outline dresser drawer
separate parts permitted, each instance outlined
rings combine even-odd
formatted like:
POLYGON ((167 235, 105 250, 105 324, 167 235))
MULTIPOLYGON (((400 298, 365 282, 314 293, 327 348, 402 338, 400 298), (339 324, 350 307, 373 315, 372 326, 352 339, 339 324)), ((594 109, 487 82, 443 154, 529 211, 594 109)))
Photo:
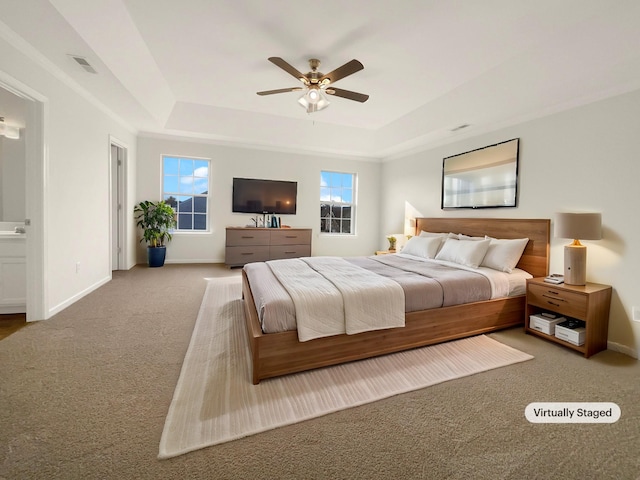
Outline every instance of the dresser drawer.
POLYGON ((271 245, 309 245, 311 242, 311 230, 299 230, 279 229, 271 232, 271 245))
POLYGON ((239 230, 229 229, 226 232, 226 246, 264 245, 268 246, 270 242, 270 232, 266 230, 253 230, 249 228, 247 229, 237 229, 239 230))
POLYGON ((587 296, 581 294, 553 288, 553 286, 548 287, 529 283, 527 295, 527 303, 551 310, 560 314, 580 319, 585 319, 587 314, 588 300, 587 296))
POLYGON ((270 248, 270 259, 281 259, 303 257, 307 257, 311 255, 311 249, 310 245, 272 245, 270 248))
POLYGON ((252 262, 264 261, 269 260, 270 248, 268 245, 260 246, 251 245, 253 246, 231 246, 226 248, 225 255, 225 264, 232 266, 237 266, 252 262))

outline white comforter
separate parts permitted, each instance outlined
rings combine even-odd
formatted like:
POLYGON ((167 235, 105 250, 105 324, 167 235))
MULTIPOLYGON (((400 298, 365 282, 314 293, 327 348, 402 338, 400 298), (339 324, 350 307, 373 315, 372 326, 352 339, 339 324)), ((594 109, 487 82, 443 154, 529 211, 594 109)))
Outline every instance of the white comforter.
POLYGON ((404 326, 405 318, 405 301, 403 288, 394 281, 366 270, 338 257, 307 257, 309 258, 277 260, 266 262, 292 298, 296 311, 298 338, 303 341, 340 334, 355 334, 367 331, 392 328, 404 326))

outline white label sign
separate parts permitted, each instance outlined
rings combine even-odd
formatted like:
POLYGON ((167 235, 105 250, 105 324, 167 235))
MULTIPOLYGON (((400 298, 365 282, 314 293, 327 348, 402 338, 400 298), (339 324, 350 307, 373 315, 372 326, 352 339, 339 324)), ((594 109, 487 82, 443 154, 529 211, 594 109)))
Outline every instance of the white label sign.
POLYGON ((617 422, 621 415, 621 409, 617 404, 610 402, 535 402, 529 404, 525 409, 525 416, 529 422, 534 423, 613 423, 617 422))

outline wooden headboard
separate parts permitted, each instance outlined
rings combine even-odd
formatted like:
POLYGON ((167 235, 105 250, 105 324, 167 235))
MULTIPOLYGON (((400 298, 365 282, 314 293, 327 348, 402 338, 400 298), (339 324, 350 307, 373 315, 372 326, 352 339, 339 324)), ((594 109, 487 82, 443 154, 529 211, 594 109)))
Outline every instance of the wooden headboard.
POLYGON ((422 231, 449 233, 459 233, 470 236, 482 236, 486 235, 495 238, 509 239, 522 238, 529 238, 529 241, 517 266, 517 267, 530 273, 535 277, 542 277, 548 275, 549 269, 550 225, 550 219, 522 219, 500 218, 416 218, 416 236, 422 231))

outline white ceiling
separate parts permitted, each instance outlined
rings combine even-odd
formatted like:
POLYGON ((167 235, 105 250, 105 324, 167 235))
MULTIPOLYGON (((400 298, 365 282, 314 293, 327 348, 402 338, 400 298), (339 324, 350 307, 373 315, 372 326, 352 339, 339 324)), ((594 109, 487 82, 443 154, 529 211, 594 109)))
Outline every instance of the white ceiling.
POLYGON ((177 134, 225 143, 299 151, 334 153, 371 158, 382 158, 475 134, 640 88, 640 3, 636 0, 493 0, 449 2, 438 0, 329 0, 313 3, 288 0, 31 0, 24 2, 0 0, 0 34, 38 61, 89 94, 137 132, 153 134, 177 134), (296 79, 266 60, 271 56, 281 57, 302 72, 308 71, 308 58, 319 58, 324 74, 356 57, 366 69, 336 83, 337 87, 371 95, 366 104, 333 97, 328 109, 309 115, 297 102, 298 92, 258 97, 256 91, 298 86, 296 79), (86 73, 68 55, 83 55, 99 73, 86 73), (470 127, 454 132, 450 130, 465 123, 470 127))

